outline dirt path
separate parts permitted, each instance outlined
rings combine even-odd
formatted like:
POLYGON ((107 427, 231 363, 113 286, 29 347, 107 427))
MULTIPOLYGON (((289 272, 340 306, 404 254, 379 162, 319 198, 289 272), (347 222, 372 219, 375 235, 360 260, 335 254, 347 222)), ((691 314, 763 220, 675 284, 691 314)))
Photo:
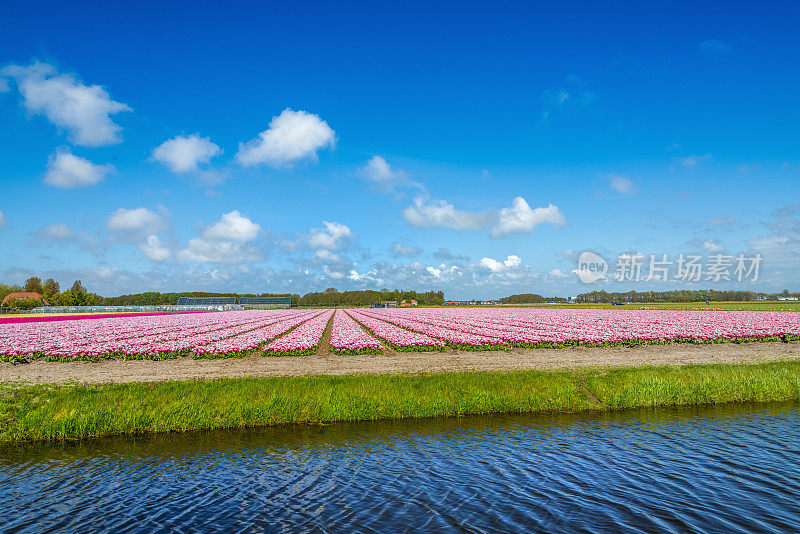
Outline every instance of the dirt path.
POLYGON ((326 358, 331 356, 330 343, 333 327, 334 316, 337 311, 336 310, 330 318, 323 333, 323 335, 320 341, 317 352, 314 356, 318 358, 326 358))
POLYGON ((784 343, 762 342, 764 343, 692 345, 686 344, 625 347, 542 349, 518 349, 504 351, 441 353, 396 353, 373 356, 339 356, 332 354, 307 357, 265 357, 259 356, 214 360, 194 360, 189 358, 161 361, 105 360, 97 363, 85 362, 60 363, 39 361, 23 364, 0 363, 0 382, 54 383, 72 381, 82 383, 146 382, 166 380, 206 379, 227 377, 407 373, 479 370, 557 369, 562 368, 609 366, 680 365, 699 363, 760 363, 777 359, 800 358, 800 342, 784 343))

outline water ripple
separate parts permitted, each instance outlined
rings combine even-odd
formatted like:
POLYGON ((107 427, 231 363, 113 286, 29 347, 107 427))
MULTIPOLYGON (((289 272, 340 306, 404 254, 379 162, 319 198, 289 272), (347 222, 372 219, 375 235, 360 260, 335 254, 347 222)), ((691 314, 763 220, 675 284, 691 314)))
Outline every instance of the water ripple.
POLYGON ((406 532, 410 531, 473 532, 779 532, 800 531, 800 404, 647 410, 587 415, 518 415, 377 422, 96 440, 70 444, 9 447, 0 450, 0 531, 39 532, 43 530, 141 532, 168 530, 179 532, 406 532))

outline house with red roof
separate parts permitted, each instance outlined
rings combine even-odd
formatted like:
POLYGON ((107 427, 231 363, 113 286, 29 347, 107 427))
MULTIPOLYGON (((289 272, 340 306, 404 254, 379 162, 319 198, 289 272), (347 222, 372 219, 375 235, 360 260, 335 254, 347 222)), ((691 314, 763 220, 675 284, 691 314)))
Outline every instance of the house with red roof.
POLYGON ((38 300, 43 304, 41 305, 49 306, 49 304, 40 294, 33 292, 19 292, 15 293, 10 293, 5 297, 0 305, 5 306, 10 304, 13 300, 20 299, 33 299, 38 300))

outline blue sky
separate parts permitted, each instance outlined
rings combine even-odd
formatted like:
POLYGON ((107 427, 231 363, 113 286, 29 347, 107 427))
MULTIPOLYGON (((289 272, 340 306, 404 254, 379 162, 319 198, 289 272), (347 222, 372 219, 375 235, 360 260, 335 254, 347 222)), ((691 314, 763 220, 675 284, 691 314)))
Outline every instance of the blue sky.
POLYGON ((495 297, 524 292, 567 296, 594 289, 745 288, 768 291, 800 287, 800 209, 798 205, 800 94, 798 8, 790 3, 633 3, 610 6, 587 2, 560 5, 525 3, 396 3, 306 3, 301 7, 238 4, 142 3, 125 11, 94 4, 9 7, 0 23, 0 211, 1 270, 6 281, 19 282, 34 274, 68 284, 77 277, 100 294, 173 290, 305 292, 329 287, 442 289, 450 298, 495 297), (582 283, 574 271, 581 251, 593 251, 608 260, 611 275, 620 256, 640 259, 648 272, 651 255, 677 260, 680 255, 762 257, 758 280, 676 280, 671 277, 582 283))

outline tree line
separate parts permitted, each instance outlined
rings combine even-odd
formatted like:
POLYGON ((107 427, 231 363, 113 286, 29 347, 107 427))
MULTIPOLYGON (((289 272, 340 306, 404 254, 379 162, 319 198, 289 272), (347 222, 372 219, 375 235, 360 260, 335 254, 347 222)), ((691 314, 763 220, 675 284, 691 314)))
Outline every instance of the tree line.
MULTIPOLYGON (((61 292, 59 283, 51 278, 44 281, 37 277, 31 277, 21 286, 13 284, 0 284, 0 301, 10 294, 23 292, 40 294, 50 305, 59 306, 88 306, 101 304, 102 299, 99 295, 89 292, 82 284, 80 280, 75 281, 69 290, 61 292)), ((7 307, 22 309, 31 309, 42 305, 40 301, 36 299, 23 298, 14 300, 10 303, 6 303, 7 307)))
MULTIPOLYGON (((102 297, 87 290, 78 279, 69 290, 61 292, 59 284, 52 279, 48 279, 43 282, 37 276, 27 279, 23 286, 11 284, 0 284, 0 301, 10 293, 23 292, 33 292, 42 295, 49 304, 56 306, 83 306, 94 305, 119 306, 175 305, 181 297, 291 297, 292 306, 368 306, 385 300, 389 301, 416 300, 419 305, 442 305, 444 301, 444 293, 440 291, 417 292, 398 289, 388 290, 339 291, 335 288, 329 288, 321 292, 312 292, 304 295, 285 293, 228 293, 206 292, 147 292, 109 297, 102 297)), ((18 299, 10 305, 14 308, 29 309, 40 306, 40 301, 33 299, 18 299)))
POLYGON ((175 305, 181 297, 281 297, 292 297, 292 304, 296 306, 299 302, 300 296, 286 293, 279 294, 267 293, 256 294, 252 293, 225 293, 203 292, 171 292, 167 293, 153 292, 146 292, 135 294, 128 294, 115 297, 102 297, 102 305, 113 306, 133 306, 156 305, 175 305))
POLYGON ((725 290, 721 291, 710 289, 703 290, 678 290, 658 292, 654 291, 636 292, 638 291, 618 292, 595 291, 578 295, 575 300, 579 303, 600 303, 623 302, 639 303, 658 302, 672 302, 739 301, 774 300, 781 296, 788 297, 798 297, 799 293, 790 293, 787 289, 780 293, 770 293, 736 290, 725 290))
POLYGON ((292 306, 367 306, 386 300, 417 300, 419 305, 441 305, 444 301, 444 292, 422 292, 398 290, 387 290, 339 291, 334 288, 329 288, 321 292, 312 292, 304 295, 285 293, 225 293, 203 292, 183 292, 167 293, 149 292, 102 298, 102 305, 168 305, 177 304, 179 297, 291 297, 292 306))
POLYGON ((391 290, 385 289, 379 290, 339 291, 334 288, 329 288, 324 291, 308 293, 299 299, 299 306, 367 306, 384 301, 389 301, 416 300, 419 305, 442 305, 444 301, 444 292, 438 291, 416 292, 418 291, 397 289, 391 290))
MULTIPOLYGON (((443 305, 445 294, 441 291, 419 291, 395 289, 340 291, 332 287, 320 292, 311 292, 304 295, 285 293, 226 293, 204 292, 149 292, 122 295, 115 297, 102 297, 86 289, 80 280, 76 280, 68 290, 62 292, 58 283, 51 278, 44 281, 37 277, 31 277, 22 285, 0 283, 0 301, 10 293, 31 292, 41 294, 49 304, 56 306, 80 306, 101 305, 116 306, 175 305, 181 297, 291 297, 292 306, 324 306, 328 307, 367 306, 383 301, 416 300, 419 305, 443 305)), ((800 298, 800 293, 794 293, 784 290, 779 293, 769 293, 735 290, 716 291, 712 289, 698 290, 648 291, 640 292, 635 291, 621 292, 594 291, 578 295, 574 300, 579 303, 596 303, 629 302, 633 303, 662 302, 743 301, 752 301, 764 299, 774 300, 780 297, 791 297, 800 298)), ((565 297, 547 297, 533 293, 514 294, 500 299, 502 304, 531 304, 551 302, 568 302, 565 297)), ((29 310, 42 304, 36 299, 16 299, 10 307, 29 310)))

